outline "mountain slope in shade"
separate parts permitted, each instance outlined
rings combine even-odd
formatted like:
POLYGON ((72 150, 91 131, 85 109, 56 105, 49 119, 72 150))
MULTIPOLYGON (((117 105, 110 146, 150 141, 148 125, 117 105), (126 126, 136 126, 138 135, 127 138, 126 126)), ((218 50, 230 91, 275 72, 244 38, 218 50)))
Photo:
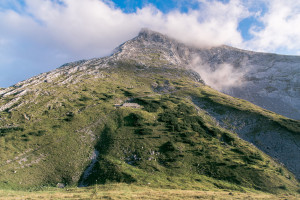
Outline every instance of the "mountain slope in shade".
POLYGON ((254 105, 246 101, 223 94, 205 85, 200 74, 192 70, 188 51, 199 51, 194 48, 188 47, 160 34, 145 29, 135 38, 121 45, 111 57, 87 60, 66 64, 55 70, 37 76, 0 91, 0 154, 1 158, 0 169, 0 186, 6 188, 19 188, 38 187, 60 183, 83 186, 90 185, 95 183, 120 182, 139 184, 151 184, 156 186, 205 189, 216 188, 244 190, 248 188, 272 192, 293 192, 299 190, 299 184, 294 174, 298 179, 300 175, 299 166, 299 135, 300 121, 292 120, 254 105))

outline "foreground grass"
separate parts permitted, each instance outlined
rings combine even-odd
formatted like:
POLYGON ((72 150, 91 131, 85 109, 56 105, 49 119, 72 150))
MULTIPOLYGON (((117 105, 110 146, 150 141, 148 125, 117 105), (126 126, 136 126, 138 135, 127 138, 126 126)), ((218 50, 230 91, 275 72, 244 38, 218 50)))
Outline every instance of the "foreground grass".
POLYGON ((108 185, 99 185, 91 187, 83 188, 64 188, 66 189, 49 188, 44 191, 36 191, 32 192, 5 190, 0 190, 0 199, 10 200, 14 199, 26 199, 30 200, 39 199, 149 199, 153 200, 164 199, 224 199, 285 199, 295 200, 300 198, 300 195, 293 195, 287 194, 275 195, 264 193, 246 192, 242 193, 236 191, 224 190, 204 191, 192 190, 166 189, 152 188, 148 186, 141 186, 122 184, 110 184, 108 185))

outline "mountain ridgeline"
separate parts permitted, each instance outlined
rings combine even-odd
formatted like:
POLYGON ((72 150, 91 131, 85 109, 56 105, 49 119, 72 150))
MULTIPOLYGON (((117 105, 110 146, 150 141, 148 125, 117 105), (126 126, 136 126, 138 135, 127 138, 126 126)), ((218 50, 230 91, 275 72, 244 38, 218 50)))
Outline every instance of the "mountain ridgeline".
MULTIPOLYGON (((0 187, 18 189, 41 189, 45 186, 54 186, 60 183, 76 186, 84 186, 117 182, 141 185, 149 185, 153 187, 207 189, 218 188, 244 191, 251 190, 258 190, 275 193, 286 192, 299 192, 300 164, 300 122, 283 116, 255 105, 247 101, 224 94, 208 86, 203 75, 195 67, 195 57, 200 55, 202 64, 217 70, 221 61, 229 63, 236 68, 240 67, 241 56, 248 57, 247 63, 257 63, 263 57, 277 56, 244 51, 225 46, 208 49, 199 49, 185 45, 166 36, 149 30, 142 30, 137 37, 126 42, 116 49, 113 55, 107 57, 68 63, 50 72, 44 73, 6 88, 0 90, 0 187)), ((280 87, 276 91, 283 95, 288 92, 290 96, 290 104, 283 104, 289 107, 297 106, 296 93, 292 91, 298 80, 293 80, 288 84, 292 88, 286 91, 280 87)), ((244 97, 241 89, 225 88, 230 93, 245 98, 252 90, 250 77, 245 86, 247 93, 244 97)), ((259 105, 256 100, 263 104, 269 102, 263 99, 275 95, 275 92, 262 95, 259 91, 252 100, 259 105)), ((286 114, 298 119, 297 108, 286 114)), ((262 90, 264 80, 256 78, 255 81, 262 90)), ((300 59, 296 57, 288 57, 285 62, 300 59)), ((263 70, 271 70, 267 64, 263 70)), ((277 81, 272 79, 271 85, 277 81)), ((285 102, 284 98, 276 97, 285 102)))

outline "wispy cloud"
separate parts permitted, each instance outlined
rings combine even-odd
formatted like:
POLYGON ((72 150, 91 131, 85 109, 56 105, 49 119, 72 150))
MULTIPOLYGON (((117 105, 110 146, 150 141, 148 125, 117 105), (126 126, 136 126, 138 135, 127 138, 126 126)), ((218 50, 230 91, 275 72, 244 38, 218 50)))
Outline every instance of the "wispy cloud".
POLYGON ((233 67, 231 64, 227 63, 223 63, 219 65, 212 67, 207 63, 203 62, 200 57, 197 56, 193 58, 193 59, 190 66, 192 69, 199 73, 206 84, 219 91, 225 92, 235 87, 240 87, 244 85, 245 83, 244 76, 247 72, 247 70, 233 67))

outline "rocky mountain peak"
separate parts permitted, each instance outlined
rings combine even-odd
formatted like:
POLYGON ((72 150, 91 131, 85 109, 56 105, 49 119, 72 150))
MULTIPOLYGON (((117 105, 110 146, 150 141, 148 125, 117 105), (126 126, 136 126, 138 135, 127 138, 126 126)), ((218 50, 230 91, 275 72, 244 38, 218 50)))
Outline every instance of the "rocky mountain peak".
POLYGON ((289 56, 255 52, 243 50, 224 45, 216 47, 204 48, 197 48, 182 43, 160 33, 147 29, 142 29, 137 37, 124 43, 121 47, 122 53, 118 55, 119 59, 132 59, 143 65, 151 65, 189 69, 196 71, 204 79, 205 83, 218 90, 229 95, 247 100, 266 109, 270 110, 294 119, 300 119, 300 113, 298 108, 300 107, 298 89, 300 86, 299 78, 300 70, 299 72, 300 56, 289 56))
POLYGON ((156 32, 146 28, 143 28, 139 33, 137 37, 137 38, 142 39, 149 42, 164 43, 166 43, 177 42, 166 35, 162 34, 158 32, 156 32))

